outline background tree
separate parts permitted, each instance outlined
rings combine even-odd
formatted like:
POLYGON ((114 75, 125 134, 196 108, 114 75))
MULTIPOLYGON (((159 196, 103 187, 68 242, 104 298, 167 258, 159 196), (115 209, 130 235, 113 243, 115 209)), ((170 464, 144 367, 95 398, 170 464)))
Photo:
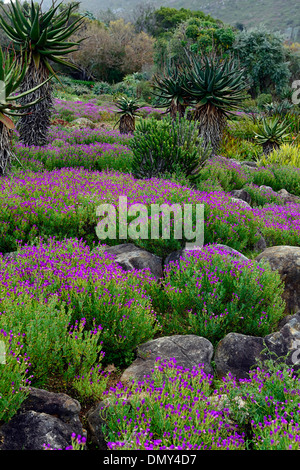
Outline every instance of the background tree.
POLYGON ((180 23, 173 32, 166 35, 161 36, 156 43, 155 50, 155 63, 158 70, 164 67, 164 64, 170 60, 179 63, 191 52, 198 54, 209 54, 213 51, 221 55, 226 55, 232 50, 232 46, 235 40, 236 33, 232 27, 225 25, 218 20, 207 20, 196 17, 192 17, 187 20, 180 23))
POLYGON ((278 33, 272 33, 263 27, 259 27, 249 31, 242 31, 237 36, 233 48, 235 54, 239 59, 242 66, 246 69, 250 85, 249 92, 254 99, 259 93, 269 93, 273 92, 278 93, 288 85, 291 73, 289 68, 289 64, 286 51, 284 45, 284 38, 278 33))
POLYGON ((98 80, 106 81, 111 83, 121 81, 125 75, 141 71, 145 67, 151 66, 153 62, 153 53, 154 39, 144 32, 139 33, 135 33, 134 27, 131 23, 127 23, 122 19, 111 21, 108 27, 98 21, 91 21, 85 20, 84 28, 72 36, 72 41, 81 41, 82 37, 86 36, 87 38, 80 46, 78 50, 71 53, 70 57, 77 65, 87 70, 98 80))

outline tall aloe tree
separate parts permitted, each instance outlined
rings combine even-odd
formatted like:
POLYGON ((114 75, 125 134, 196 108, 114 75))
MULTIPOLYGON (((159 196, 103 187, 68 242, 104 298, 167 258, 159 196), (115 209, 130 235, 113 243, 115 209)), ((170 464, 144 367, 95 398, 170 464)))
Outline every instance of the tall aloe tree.
MULTIPOLYGON (((22 93, 16 94, 16 93, 26 74, 28 69, 28 64, 26 54, 22 57, 17 58, 15 52, 6 50, 5 54, 0 46, 0 176, 4 176, 10 171, 12 160, 14 156, 11 143, 12 139, 12 130, 16 127, 11 117, 22 117, 26 114, 26 109, 39 103, 41 99, 30 101, 24 105, 17 104, 17 101, 22 99, 30 94, 34 94, 38 89, 47 83, 39 84, 36 88, 28 90, 22 93)), ((47 80, 49 81, 52 77, 51 75, 47 80)))
POLYGON ((194 113, 194 119, 199 122, 199 135, 203 137, 205 146, 210 143, 214 153, 219 149, 228 116, 240 108, 245 92, 247 85, 244 79, 244 71, 238 67, 235 61, 231 58, 221 59, 213 55, 210 57, 191 57, 187 80, 183 87, 192 97, 196 102, 194 113))
POLYGON ((19 0, 12 0, 7 10, 2 7, 3 15, 0 16, 0 25, 17 50, 31 57, 28 68, 20 88, 21 93, 25 92, 30 89, 35 89, 31 96, 22 95, 21 104, 26 105, 31 101, 39 101, 30 110, 30 114, 21 117, 17 127, 20 134, 20 140, 27 145, 44 145, 47 141, 47 137, 53 106, 53 94, 52 85, 49 81, 41 87, 35 88, 46 80, 54 72, 51 63, 55 63, 72 66, 64 57, 78 48, 79 42, 68 42, 69 37, 80 28, 85 19, 78 17, 73 23, 69 24, 70 17, 78 5, 73 3, 66 7, 61 7, 62 3, 53 6, 44 14, 39 6, 32 1, 27 11, 23 9, 19 0), (43 100, 39 100, 42 96, 43 100))

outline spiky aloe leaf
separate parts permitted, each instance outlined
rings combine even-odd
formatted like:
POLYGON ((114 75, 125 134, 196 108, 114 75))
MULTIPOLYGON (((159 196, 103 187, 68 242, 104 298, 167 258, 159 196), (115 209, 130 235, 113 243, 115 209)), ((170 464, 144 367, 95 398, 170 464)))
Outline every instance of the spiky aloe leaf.
POLYGON ((51 7, 47 13, 42 13, 40 5, 36 5, 31 1, 28 14, 23 12, 22 7, 19 0, 9 2, 8 11, 2 6, 3 13, 0 17, 0 25, 15 46, 22 46, 23 50, 34 52, 33 58, 37 69, 39 65, 40 56, 46 56, 50 60, 67 54, 78 47, 79 43, 67 43, 68 38, 79 29, 84 22, 84 18, 79 17, 72 24, 68 25, 68 21, 73 11, 78 7, 76 3, 64 8, 59 13, 59 8, 63 3, 51 7))
POLYGON ((0 16, 0 25, 12 42, 21 53, 27 52, 31 60, 26 74, 23 78, 20 97, 22 105, 27 107, 29 100, 24 93, 29 89, 33 90, 32 106, 30 115, 22 116, 18 124, 21 140, 28 145, 43 145, 47 140, 47 134, 50 123, 51 112, 53 108, 53 99, 51 86, 46 80, 49 74, 59 79, 51 64, 53 62, 76 68, 76 64, 71 64, 66 57, 69 53, 77 50, 80 42, 69 42, 69 37, 80 28, 85 19, 80 17, 70 24, 68 22, 72 14, 79 4, 72 4, 64 7, 62 2, 51 7, 46 13, 42 12, 40 5, 31 1, 28 12, 23 11, 20 0, 11 1, 7 10, 2 8, 4 14, 0 16), (43 86, 36 94, 38 86, 43 86), (45 97, 42 104, 41 96, 45 97))

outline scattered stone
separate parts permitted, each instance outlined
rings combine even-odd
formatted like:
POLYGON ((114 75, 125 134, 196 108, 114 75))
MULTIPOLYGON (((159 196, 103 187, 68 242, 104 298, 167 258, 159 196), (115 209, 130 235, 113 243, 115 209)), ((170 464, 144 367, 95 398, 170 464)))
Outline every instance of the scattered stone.
POLYGON ((258 253, 262 253, 267 247, 267 244, 265 239, 262 234, 262 233, 259 228, 256 234, 260 237, 259 238, 254 245, 253 250, 258 253))
MULTIPOLYGON (((25 412, 17 413, 11 420, 0 428, 0 442, 2 442, 0 450, 43 450, 43 444, 49 445, 54 449, 64 449, 71 444, 71 434, 77 430, 68 425, 58 418, 54 416, 44 413, 40 413, 33 411, 27 411, 25 412)), ((83 431, 79 434, 83 435, 83 431)))
POLYGON ((133 244, 129 243, 126 243, 110 247, 106 245, 103 250, 104 251, 115 256, 115 261, 126 271, 138 270, 142 270, 149 269, 151 274, 158 280, 162 278, 163 273, 162 262, 161 258, 133 244))
POLYGON ((256 169, 258 166, 256 162, 250 161, 244 161, 240 163, 242 164, 240 165, 245 166, 251 169, 256 169))
POLYGON ((63 393, 55 393, 40 389, 30 387, 29 394, 26 399, 22 404, 20 409, 22 412, 33 411, 40 413, 47 413, 45 414, 56 416, 66 423, 72 424, 72 427, 77 429, 78 433, 80 433, 81 427, 79 416, 81 409, 80 403, 76 400, 63 393))
POLYGON ((242 259, 242 260, 246 262, 249 261, 249 258, 248 258, 244 255, 238 251, 226 245, 220 244, 215 245, 216 248, 220 248, 225 250, 228 254, 229 255, 233 257, 238 257, 242 259))
POLYGON ((278 271, 284 284, 284 290, 283 297, 286 302, 286 313, 288 314, 297 312, 300 308, 300 247, 288 246, 283 245, 281 246, 275 246, 267 248, 255 258, 257 262, 264 260, 268 261, 272 269, 278 271))
POLYGON ((108 403, 107 400, 103 400, 89 410, 86 417, 87 421, 87 425, 88 437, 90 443, 98 450, 107 450, 105 435, 103 429, 105 426, 105 418, 107 414, 106 408, 108 403))
POLYGON ((96 128, 96 124, 92 121, 86 118, 79 118, 72 121, 71 120, 70 127, 80 129, 89 128, 93 129, 96 128))
POLYGON ((291 204, 298 203, 299 205, 300 201, 300 198, 294 195, 289 193, 287 190, 283 189, 282 189, 278 191, 278 195, 280 195, 284 202, 284 204, 288 204, 293 203, 291 204))
POLYGON ((158 357, 162 360, 169 360, 172 358, 176 359, 176 363, 180 366, 191 369, 199 364, 203 364, 205 373, 212 374, 213 370, 211 365, 211 361, 213 354, 213 347, 208 339, 195 335, 173 335, 175 336, 163 337, 149 341, 139 346, 137 350, 137 359, 122 373, 121 381, 125 382, 138 381, 150 375, 155 366, 158 357))
MULTIPOLYGON (((188 251, 184 249, 182 250, 178 250, 168 255, 164 261, 164 268, 166 268, 170 263, 174 262, 179 261, 181 257, 184 259, 184 255, 188 251)), ((226 245, 221 244, 218 244, 214 245, 217 249, 220 248, 228 252, 228 255, 235 257, 239 257, 243 260, 245 261, 249 261, 249 259, 241 253, 234 249, 226 245)))
POLYGON ((3 424, 0 429, 0 450, 43 450, 43 444, 49 445, 53 448, 58 449, 63 449, 71 444, 71 435, 74 433, 84 436, 86 432, 83 428, 79 416, 81 408, 79 402, 62 393, 55 393, 44 390, 31 387, 29 394, 18 411, 11 419, 8 423, 3 424))
POLYGON ((238 189, 240 190, 233 190, 228 193, 234 198, 239 199, 244 201, 250 205, 251 203, 251 197, 250 195, 247 191, 243 189, 238 189))
POLYGON ((3 259, 7 261, 16 260, 17 256, 17 251, 13 251, 15 252, 10 252, 3 254, 3 259))
POLYGON ((261 190, 266 191, 270 191, 274 193, 274 192, 273 188, 269 186, 262 185, 258 188, 261 190))
POLYGON ((258 360, 263 349, 263 338, 259 337, 249 336, 238 333, 229 333, 220 341, 215 351, 214 360, 216 368, 216 375, 220 378, 224 377, 229 372, 238 379, 248 377, 248 373, 251 368, 258 360))
POLYGON ((229 199, 233 202, 238 204, 243 207, 250 208, 251 210, 251 208, 250 204, 245 201, 244 200, 233 197, 232 197, 229 199))
POLYGON ((216 375, 220 378, 224 377, 229 372, 237 378, 245 378, 249 377, 249 370, 259 362, 268 359, 275 361, 284 360, 286 364, 291 365, 296 370, 300 368, 300 311, 299 314, 291 316, 279 330, 264 337, 257 337, 245 335, 238 333, 229 333, 220 341, 215 351, 214 360, 216 367, 216 375))

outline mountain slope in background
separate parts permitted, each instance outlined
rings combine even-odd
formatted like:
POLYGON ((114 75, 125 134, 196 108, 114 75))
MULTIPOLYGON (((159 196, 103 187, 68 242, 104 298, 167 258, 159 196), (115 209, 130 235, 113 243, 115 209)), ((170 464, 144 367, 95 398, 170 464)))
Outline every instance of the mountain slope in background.
MULTIPOLYGON (((176 8, 185 8, 195 10, 200 10, 229 24, 234 25, 239 22, 248 28, 263 24, 271 31, 279 31, 285 35, 286 39, 293 41, 300 41, 300 5, 298 0, 148 0, 152 5, 158 8, 162 6, 176 8)), ((134 12, 134 8, 139 4, 148 2, 140 0, 81 0, 81 10, 93 12, 95 16, 100 11, 109 9, 127 17, 134 12)), ((51 4, 51 0, 44 0, 43 5, 51 4)))

